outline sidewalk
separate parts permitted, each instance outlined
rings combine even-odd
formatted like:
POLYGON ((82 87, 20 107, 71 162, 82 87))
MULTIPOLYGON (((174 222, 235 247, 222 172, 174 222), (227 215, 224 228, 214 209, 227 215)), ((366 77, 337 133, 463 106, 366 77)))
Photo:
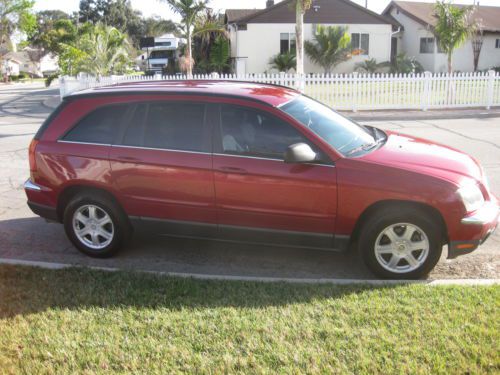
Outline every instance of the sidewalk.
POLYGON ((357 112, 347 111, 341 111, 342 114, 354 120, 363 122, 372 121, 394 121, 417 120, 428 120, 451 119, 480 118, 489 118, 500 117, 500 107, 495 107, 488 110, 483 107, 478 108, 458 109, 444 109, 423 111, 421 110, 387 110, 361 111, 357 112))
MULTIPOLYGON (((481 118, 500 117, 500 107, 495 107, 489 110, 483 108, 457 109, 427 110, 429 111, 413 110, 387 110, 361 111, 357 112, 347 111, 341 111, 342 114, 356 121, 368 122, 369 121, 391 121, 445 119, 481 118)), ((61 101, 59 96, 54 96, 47 99, 43 102, 43 105, 49 108, 53 109, 57 107, 61 101)))

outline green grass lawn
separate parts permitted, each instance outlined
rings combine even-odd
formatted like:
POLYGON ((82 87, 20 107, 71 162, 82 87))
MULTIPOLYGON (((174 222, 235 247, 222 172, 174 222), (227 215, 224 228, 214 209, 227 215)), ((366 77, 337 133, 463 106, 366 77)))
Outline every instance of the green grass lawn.
POLYGON ((54 271, 26 267, 0 266, 0 373, 97 373, 108 372, 163 373, 339 373, 419 374, 500 373, 500 286, 480 287, 407 285, 379 287, 208 281, 173 278, 126 272, 110 273, 80 269, 70 269, 54 271))

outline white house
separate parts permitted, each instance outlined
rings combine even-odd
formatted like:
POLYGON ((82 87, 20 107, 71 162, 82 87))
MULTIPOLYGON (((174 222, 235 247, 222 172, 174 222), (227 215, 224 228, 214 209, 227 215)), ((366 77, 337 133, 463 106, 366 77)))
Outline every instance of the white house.
MULTIPOLYGON (((435 2, 428 3, 405 1, 392 1, 383 12, 383 16, 395 18, 403 27, 400 33, 396 34, 399 52, 403 52, 410 56, 414 56, 423 66, 425 70, 433 72, 447 72, 447 57, 439 48, 432 30, 437 20, 434 14, 435 2)), ((500 7, 484 6, 477 6, 472 16, 476 20, 480 22, 483 31, 481 51, 479 57, 478 70, 485 70, 500 66, 500 7)), ((468 41, 460 48, 455 51, 453 57, 453 67, 455 71, 469 72, 474 70, 474 58, 472 41, 468 41)))
POLYGON ((10 76, 15 76, 19 75, 21 62, 17 60, 14 58, 7 56, 4 57, 3 65, 1 69, 1 74, 6 74, 10 76))
MULTIPOLYGON (((295 12, 290 0, 284 0, 276 4, 269 0, 265 9, 227 9, 225 19, 231 45, 231 56, 237 74, 254 73, 262 73, 270 71, 269 60, 275 55, 289 51, 295 48, 295 12)), ((392 35, 397 29, 397 25, 391 20, 375 13, 348 0, 313 0, 312 7, 304 14, 304 40, 312 40, 317 25, 332 26, 347 26, 351 37, 353 48, 363 50, 362 54, 354 57, 348 61, 337 66, 333 72, 352 72, 356 63, 372 58, 380 62, 390 61, 391 57, 391 41, 392 35)), ((323 69, 319 66, 312 63, 306 55, 304 68, 306 73, 322 73, 323 69)))

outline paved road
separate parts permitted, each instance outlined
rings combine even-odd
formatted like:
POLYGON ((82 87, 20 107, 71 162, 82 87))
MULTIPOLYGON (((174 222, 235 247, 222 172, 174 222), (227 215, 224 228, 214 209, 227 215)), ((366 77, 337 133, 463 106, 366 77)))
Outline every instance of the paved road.
MULTIPOLYGON (((66 239, 61 225, 48 223, 32 214, 26 205, 22 184, 28 175, 27 147, 33 135, 50 110, 41 104, 47 98, 54 94, 55 90, 43 90, 41 86, 0 86, 0 258, 69 263, 83 265, 204 274, 304 278, 373 278, 355 254, 339 254, 322 251, 314 251, 192 240, 185 240, 162 237, 135 236, 125 251, 113 259, 97 260, 80 255, 66 239)), ((375 123, 377 126, 431 139, 459 148, 477 157, 483 164, 490 178, 493 190, 500 196, 500 118, 481 118, 482 119, 402 121, 395 121, 375 123)), ((430 276, 432 278, 500 278, 500 233, 497 233, 475 253, 450 261, 443 258, 430 276)))

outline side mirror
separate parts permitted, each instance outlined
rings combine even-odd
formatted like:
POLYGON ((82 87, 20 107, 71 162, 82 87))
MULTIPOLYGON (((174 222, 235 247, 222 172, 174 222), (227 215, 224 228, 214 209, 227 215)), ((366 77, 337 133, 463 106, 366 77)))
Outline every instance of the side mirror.
POLYGON ((285 152, 284 159, 285 163, 305 163, 314 162, 317 156, 315 152, 311 148, 308 144, 304 143, 297 143, 289 146, 285 152))

